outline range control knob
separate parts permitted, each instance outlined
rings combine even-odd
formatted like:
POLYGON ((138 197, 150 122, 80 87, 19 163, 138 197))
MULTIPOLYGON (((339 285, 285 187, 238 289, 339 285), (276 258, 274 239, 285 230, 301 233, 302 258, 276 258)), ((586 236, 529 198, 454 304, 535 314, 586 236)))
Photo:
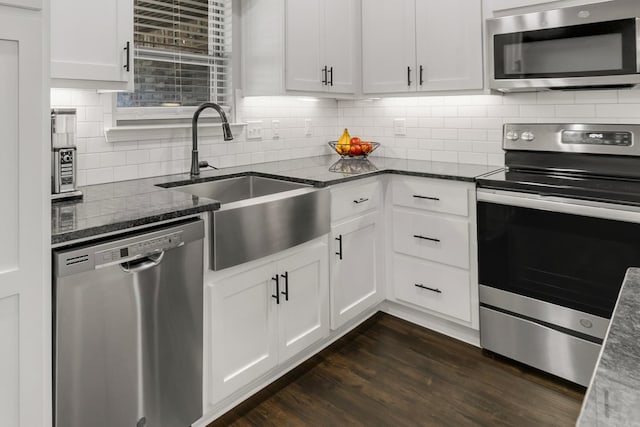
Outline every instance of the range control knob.
POLYGON ((527 131, 526 131, 522 133, 521 138, 525 141, 531 141, 535 139, 533 132, 527 131))
POLYGON ((517 141, 519 138, 518 132, 512 131, 508 131, 506 134, 506 139, 512 141, 517 141))

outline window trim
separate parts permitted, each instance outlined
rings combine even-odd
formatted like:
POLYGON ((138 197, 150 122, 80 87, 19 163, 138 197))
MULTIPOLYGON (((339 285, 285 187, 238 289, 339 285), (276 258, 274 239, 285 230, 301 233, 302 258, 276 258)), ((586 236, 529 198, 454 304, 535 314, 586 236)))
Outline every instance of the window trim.
MULTIPOLYGON (((105 122, 105 135, 125 132, 128 128, 131 133, 137 135, 150 129, 161 129, 180 128, 180 125, 168 125, 164 124, 152 125, 117 125, 118 121, 125 120, 131 121, 136 120, 162 119, 173 120, 177 118, 191 118, 198 106, 160 107, 117 107, 117 90, 112 94, 112 116, 111 123, 105 122)), ((231 70, 231 88, 230 105, 221 105, 232 127, 237 126, 245 126, 247 123, 235 123, 238 92, 241 60, 240 44, 240 34, 241 18, 240 14, 241 0, 231 0, 232 7, 231 12, 232 19, 231 34, 231 58, 230 62, 231 70)), ((204 111, 203 117, 210 113, 204 111)), ((190 120, 187 127, 191 128, 190 120)), ((216 117, 216 113, 210 117, 216 117)))

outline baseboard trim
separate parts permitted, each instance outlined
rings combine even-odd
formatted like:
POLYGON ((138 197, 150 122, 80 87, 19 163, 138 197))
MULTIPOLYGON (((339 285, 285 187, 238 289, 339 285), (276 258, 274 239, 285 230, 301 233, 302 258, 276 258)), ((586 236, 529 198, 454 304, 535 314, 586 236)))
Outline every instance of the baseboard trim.
POLYGON ((380 311, 423 327, 440 333, 480 348, 479 331, 429 314, 398 303, 387 300, 379 305, 380 311))

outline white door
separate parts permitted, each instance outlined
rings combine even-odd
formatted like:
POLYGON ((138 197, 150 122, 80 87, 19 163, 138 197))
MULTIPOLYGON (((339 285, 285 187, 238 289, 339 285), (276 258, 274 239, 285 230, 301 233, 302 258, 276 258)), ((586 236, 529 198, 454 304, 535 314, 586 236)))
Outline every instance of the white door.
POLYGON ((332 245, 330 266, 331 270, 330 292, 331 298, 331 328, 336 329, 341 326, 379 301, 379 291, 377 277, 377 266, 383 260, 378 257, 379 214, 374 212, 341 224, 332 228, 332 245))
POLYGON ((417 82, 419 91, 481 89, 483 85, 482 74, 482 35, 481 0, 416 0, 416 22, 417 82))
POLYGON ((209 286, 207 290, 211 325, 210 349, 211 376, 208 395, 212 397, 211 405, 265 373, 277 364, 277 307, 275 299, 271 297, 275 292, 275 269, 273 264, 267 264, 222 280, 209 286))
POLYGON ((51 424, 50 317, 51 274, 50 267, 50 217, 49 186, 50 154, 47 122, 48 90, 45 86, 45 69, 42 46, 42 17, 40 12, 0 6, 0 128, 2 132, 2 154, 0 158, 0 180, 3 184, 2 194, 3 200, 0 218, 0 343, 0 426, 46 426, 51 424))
POLYGON ((285 86, 287 90, 311 91, 322 92, 327 90, 324 82, 328 73, 324 68, 328 65, 323 61, 322 54, 324 47, 324 40, 322 36, 322 24, 324 20, 324 8, 322 0, 286 0, 285 31, 285 86))
POLYGON ((415 19, 415 0, 364 0, 362 4, 362 21, 363 89, 364 93, 382 93, 416 91, 416 82, 415 33, 416 24, 415 19))
POLYGON ((324 0, 325 15, 323 36, 325 40, 324 61, 329 68, 327 85, 329 92, 340 93, 355 93, 355 80, 358 55, 357 44, 359 28, 358 4, 356 0, 324 0))
POLYGON ((329 334, 329 301, 327 251, 327 245, 323 243, 312 246, 279 262, 278 265, 280 294, 279 315, 279 361, 283 362, 329 334))
MULTIPOLYGON (((82 0, 51 0, 51 77, 58 80, 54 81, 54 86, 65 85, 63 80, 76 80, 108 82, 112 84, 120 84, 122 89, 133 89, 133 0, 82 0)), ((96 83, 98 88, 109 89, 108 85, 103 87, 96 83)), ((66 82, 66 87, 74 84, 66 82)))

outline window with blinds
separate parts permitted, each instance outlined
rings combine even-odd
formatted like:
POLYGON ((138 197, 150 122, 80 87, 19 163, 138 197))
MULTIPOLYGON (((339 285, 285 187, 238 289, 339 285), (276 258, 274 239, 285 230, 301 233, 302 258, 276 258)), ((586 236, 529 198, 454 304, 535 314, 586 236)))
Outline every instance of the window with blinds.
POLYGON ((134 0, 134 31, 135 91, 131 93, 119 93, 117 107, 172 107, 193 106, 209 101, 224 105, 230 105, 232 96, 231 75, 231 0, 134 0))

